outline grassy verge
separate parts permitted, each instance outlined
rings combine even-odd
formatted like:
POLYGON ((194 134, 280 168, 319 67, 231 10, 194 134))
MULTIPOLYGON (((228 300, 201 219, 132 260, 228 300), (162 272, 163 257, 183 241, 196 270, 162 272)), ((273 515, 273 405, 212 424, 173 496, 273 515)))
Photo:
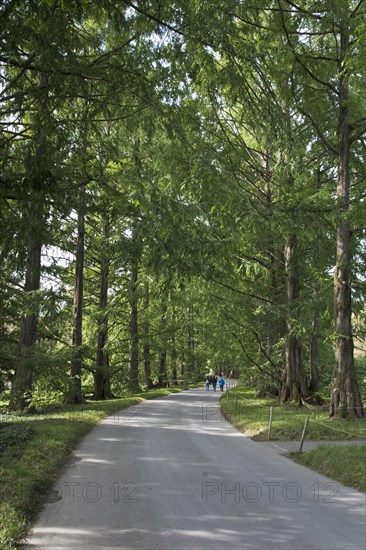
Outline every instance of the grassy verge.
POLYGON ((273 419, 271 433, 271 440, 287 441, 300 440, 306 417, 309 416, 309 424, 306 439, 311 440, 349 440, 366 439, 366 418, 359 420, 329 418, 328 407, 300 407, 292 403, 280 405, 277 399, 257 398, 253 390, 238 386, 221 397, 221 406, 224 416, 241 431, 258 441, 268 441, 270 407, 273 406, 273 419))
POLYGON ((0 435, 0 549, 11 550, 17 548, 17 544, 25 537, 40 507, 46 491, 57 478, 66 459, 84 436, 105 417, 130 406, 137 405, 146 399, 151 399, 184 390, 184 387, 146 391, 136 395, 105 402, 89 402, 83 405, 73 406, 54 404, 44 407, 44 411, 34 415, 19 415, 1 414, 0 435))
MULTIPOLYGON (((280 405, 277 399, 257 398, 253 390, 239 386, 223 395, 220 402, 223 414, 235 427, 255 440, 260 441, 268 441, 270 410, 272 406, 273 418, 270 439, 284 441, 300 440, 307 415, 309 418, 309 424, 306 439, 318 441, 350 440, 361 441, 366 439, 366 419, 357 420, 329 418, 328 407, 299 407, 293 404, 280 405)), ((366 446, 358 445, 347 446, 324 446, 301 454, 295 453, 290 455, 294 460, 344 484, 366 493, 365 478, 365 460, 366 446)))
POLYGON ((333 479, 347 486, 352 487, 361 492, 366 493, 366 445, 352 445, 350 446, 321 446, 314 450, 303 453, 293 453, 290 455, 293 460, 333 479))

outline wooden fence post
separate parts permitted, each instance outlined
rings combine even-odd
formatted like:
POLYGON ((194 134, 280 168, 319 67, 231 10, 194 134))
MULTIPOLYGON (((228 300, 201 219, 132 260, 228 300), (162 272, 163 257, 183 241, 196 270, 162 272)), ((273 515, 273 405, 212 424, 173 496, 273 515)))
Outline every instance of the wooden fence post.
POLYGON ((307 430, 309 422, 309 416, 306 417, 308 418, 306 418, 302 434, 302 436, 299 451, 299 453, 301 453, 307 430))
POLYGON ((272 428, 273 414, 273 406, 271 406, 270 409, 269 422, 268 439, 269 440, 270 440, 272 428))

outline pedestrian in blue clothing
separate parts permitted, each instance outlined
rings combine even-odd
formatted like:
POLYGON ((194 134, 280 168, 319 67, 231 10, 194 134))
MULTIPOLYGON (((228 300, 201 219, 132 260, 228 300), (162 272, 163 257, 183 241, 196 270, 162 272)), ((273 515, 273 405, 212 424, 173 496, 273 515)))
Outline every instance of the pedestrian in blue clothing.
POLYGON ((220 390, 222 393, 224 388, 225 382, 225 381, 222 376, 221 376, 219 380, 219 384, 220 390))

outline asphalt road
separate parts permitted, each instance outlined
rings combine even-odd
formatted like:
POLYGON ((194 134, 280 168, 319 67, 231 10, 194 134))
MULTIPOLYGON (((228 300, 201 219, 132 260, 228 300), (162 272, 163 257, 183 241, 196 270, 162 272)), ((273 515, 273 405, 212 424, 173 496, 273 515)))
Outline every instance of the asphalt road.
POLYGON ((52 490, 25 549, 79 550, 151 549, 180 550, 184 549, 227 550, 232 549, 257 550, 278 549, 285 550, 364 550, 366 546, 365 496, 297 464, 268 447, 252 441, 233 428, 221 415, 218 403, 219 394, 200 389, 188 391, 147 402, 107 418, 86 437, 70 459, 56 487, 52 490))

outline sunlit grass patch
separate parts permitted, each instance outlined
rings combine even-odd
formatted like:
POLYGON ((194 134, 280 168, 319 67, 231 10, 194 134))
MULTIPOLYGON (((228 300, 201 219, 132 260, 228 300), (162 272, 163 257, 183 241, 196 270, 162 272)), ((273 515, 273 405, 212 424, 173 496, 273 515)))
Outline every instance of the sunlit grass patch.
POLYGON ((277 398, 260 398, 256 397, 254 390, 238 386, 222 396, 220 403, 223 413, 228 420, 239 429, 254 439, 260 441, 268 440, 271 406, 272 408, 272 422, 270 439, 287 441, 292 440, 300 440, 304 426, 306 418, 310 417, 306 439, 313 440, 341 440, 366 439, 366 419, 349 419, 329 418, 328 406, 310 407, 300 406, 292 403, 280 404, 277 398))

